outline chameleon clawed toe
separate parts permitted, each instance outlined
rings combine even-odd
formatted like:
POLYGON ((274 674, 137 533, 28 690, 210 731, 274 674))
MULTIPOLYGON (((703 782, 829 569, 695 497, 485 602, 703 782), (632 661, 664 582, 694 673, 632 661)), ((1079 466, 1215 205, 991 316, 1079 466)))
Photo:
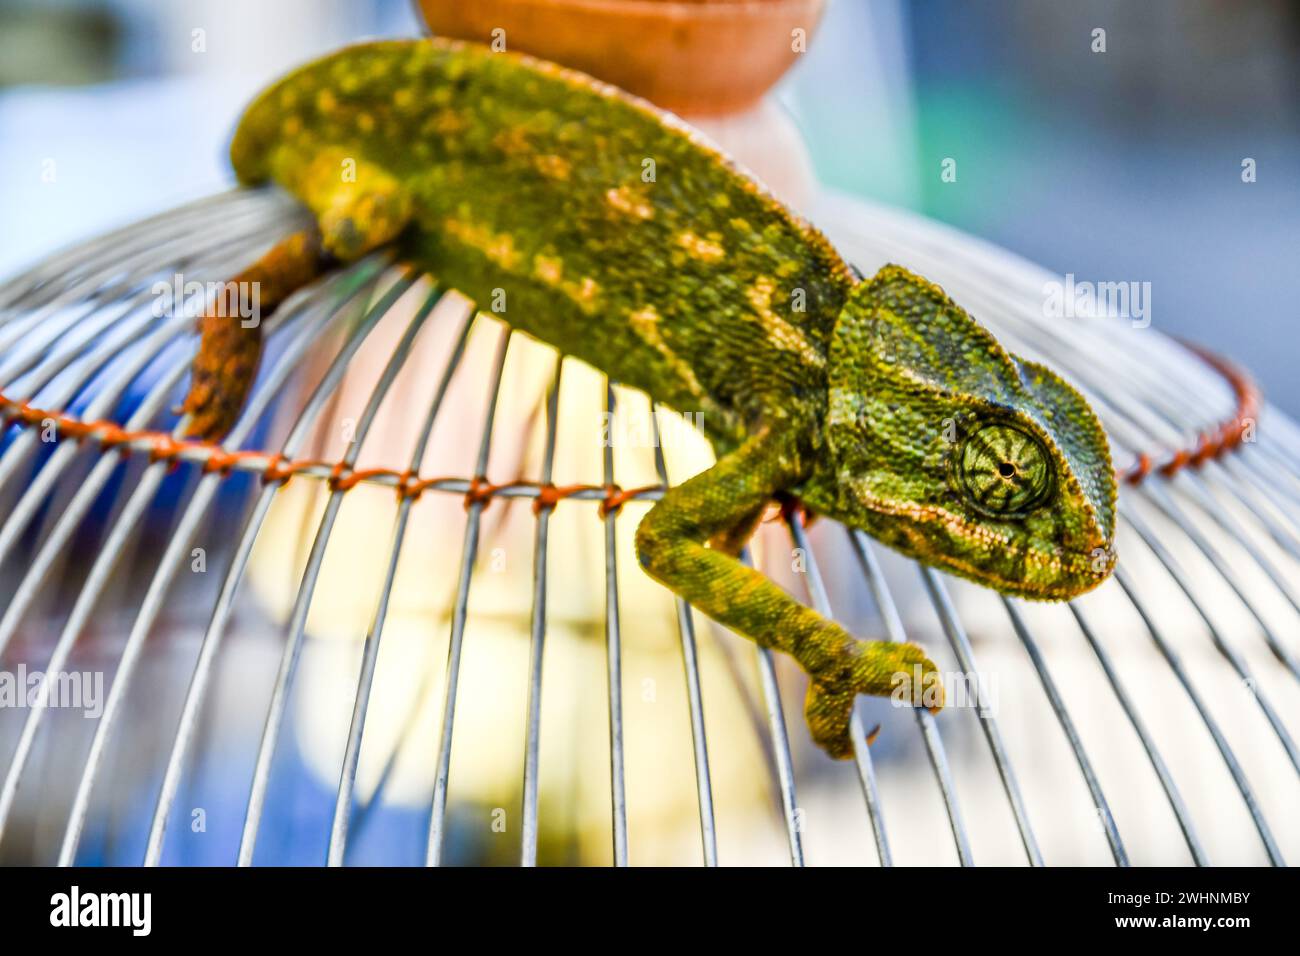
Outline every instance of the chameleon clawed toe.
MULTIPOLYGON (((847 759, 853 755, 849 726, 853 707, 859 694, 891 697, 904 706, 924 706, 934 714, 941 710, 945 702, 941 675, 937 666, 926 657, 924 650, 915 644, 857 641, 844 648, 842 660, 813 675, 805 701, 805 715, 815 742, 835 759, 847 759)), ((869 744, 880 730, 878 726, 866 739, 869 744)))

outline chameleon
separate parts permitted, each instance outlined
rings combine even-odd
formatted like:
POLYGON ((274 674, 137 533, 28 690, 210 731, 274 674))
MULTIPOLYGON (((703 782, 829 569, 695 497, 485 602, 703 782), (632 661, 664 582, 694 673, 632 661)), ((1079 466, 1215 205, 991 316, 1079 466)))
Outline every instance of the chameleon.
MULTIPOLYGON (((858 694, 887 696, 919 677, 932 712, 943 707, 942 674, 919 645, 858 639, 742 561, 744 547, 773 500, 793 499, 922 562, 1014 597, 1067 600, 1102 583, 1115 563, 1116 484, 1105 432, 1083 396, 1048 367, 1013 355, 938 286, 892 263, 866 279, 849 266, 827 239, 683 121, 592 77, 545 61, 468 42, 428 39, 363 42, 303 66, 261 92, 243 114, 230 145, 233 168, 241 184, 276 183, 307 207, 315 224, 279 242, 235 280, 259 282, 264 310, 331 269, 386 246, 479 303, 505 292, 505 321, 677 411, 691 412, 716 452, 713 466, 664 492, 635 529, 636 560, 650 576, 735 633, 791 656, 809 676, 804 714, 813 740, 833 758, 851 758, 850 717, 858 694)), ((261 333, 228 318, 205 315, 186 404, 191 438, 217 441, 236 419, 256 371, 261 333)))

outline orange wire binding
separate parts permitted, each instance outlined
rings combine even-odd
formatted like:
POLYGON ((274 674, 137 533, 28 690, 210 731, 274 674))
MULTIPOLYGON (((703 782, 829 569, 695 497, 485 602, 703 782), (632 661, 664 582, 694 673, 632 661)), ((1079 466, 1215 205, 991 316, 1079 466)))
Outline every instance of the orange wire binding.
MULTIPOLYGON (((162 431, 126 430, 108 419, 86 422, 63 413, 34 408, 27 403, 12 401, 0 390, 0 417, 6 423, 41 428, 53 424, 58 437, 76 440, 94 439, 103 451, 117 450, 125 455, 141 449, 148 452, 150 462, 167 462, 175 468, 186 455, 201 466, 203 473, 228 475, 243 464, 246 471, 262 471, 262 481, 283 484, 298 474, 313 470, 327 472, 326 482, 333 491, 346 492, 366 481, 393 479, 399 501, 407 498, 418 500, 427 489, 465 480, 447 477, 422 478, 412 472, 383 468, 355 470, 342 461, 334 462, 312 459, 286 460, 282 454, 255 450, 229 451, 214 443, 197 440, 177 440, 162 431)), ((1154 472, 1168 478, 1184 468, 1195 468, 1241 446, 1248 425, 1257 419, 1262 394, 1249 375, 1223 357, 1186 342, 1185 346, 1222 375, 1232 387, 1236 403, 1234 417, 1198 435, 1193 449, 1181 449, 1159 464, 1143 452, 1127 470, 1117 472, 1117 479, 1132 486, 1140 483, 1154 472)), ((481 476, 474 476, 464 496, 466 508, 476 503, 486 506, 505 489, 537 488, 533 506, 536 513, 553 508, 565 498, 600 491, 600 514, 602 519, 618 512, 629 501, 664 489, 661 484, 623 490, 619 485, 576 484, 564 486, 522 480, 496 485, 481 476)), ((783 510, 794 506, 792 502, 783 502, 783 510)))
POLYGON ((1187 467, 1197 468, 1206 462, 1238 448, 1242 444, 1247 427, 1257 421, 1261 400, 1261 392, 1252 378, 1243 370, 1223 357, 1192 343, 1180 341, 1183 346, 1195 354, 1221 375, 1232 388, 1236 404, 1234 415, 1217 426, 1198 434, 1193 449, 1181 448, 1164 462, 1156 465, 1146 453, 1140 453, 1132 466, 1116 475, 1119 481, 1132 485, 1139 484, 1154 471, 1166 478, 1172 477, 1180 470, 1187 467))

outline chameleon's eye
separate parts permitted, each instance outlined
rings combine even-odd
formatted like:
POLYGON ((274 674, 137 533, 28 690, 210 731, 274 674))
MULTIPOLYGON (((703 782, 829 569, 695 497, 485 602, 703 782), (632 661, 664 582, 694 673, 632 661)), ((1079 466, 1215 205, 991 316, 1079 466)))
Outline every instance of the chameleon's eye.
POLYGON ((966 438, 959 449, 955 463, 955 478, 959 489, 976 509, 994 516, 1005 517, 1025 514, 1046 500, 1052 489, 1052 467, 1047 451, 1037 438, 1014 426, 1003 424, 994 424, 983 427, 966 438))

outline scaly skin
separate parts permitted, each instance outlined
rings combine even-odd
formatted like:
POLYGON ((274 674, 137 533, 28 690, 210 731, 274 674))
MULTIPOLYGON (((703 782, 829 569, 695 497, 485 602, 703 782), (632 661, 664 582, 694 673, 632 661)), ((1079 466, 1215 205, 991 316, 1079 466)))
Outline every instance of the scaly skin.
MULTIPOLYGON (((507 321, 679 410, 698 412, 719 457, 715 467, 668 491, 637 528, 637 559, 652 576, 734 631, 793 656, 812 678, 805 710, 814 739, 835 758, 851 755, 848 722, 856 694, 889 694, 920 666, 933 710, 943 704, 933 665, 916 645, 858 641, 735 558, 770 499, 785 492, 917 559, 1010 594, 1064 600, 1098 585, 1111 571, 1116 491, 1107 443, 1097 419, 1077 392, 1048 370, 1012 356, 937 287, 895 265, 859 282, 825 239, 674 118, 584 75, 535 59, 437 39, 353 46, 294 72, 264 92, 245 113, 231 146, 234 166, 243 183, 278 182, 315 213, 324 250, 344 263, 386 244, 483 304, 505 297, 507 321)), ((215 438, 228 429, 251 382, 248 341, 236 346, 206 323, 190 401, 193 434, 215 438)), ((262 261, 268 276, 320 272, 328 258, 293 236, 262 261)))

